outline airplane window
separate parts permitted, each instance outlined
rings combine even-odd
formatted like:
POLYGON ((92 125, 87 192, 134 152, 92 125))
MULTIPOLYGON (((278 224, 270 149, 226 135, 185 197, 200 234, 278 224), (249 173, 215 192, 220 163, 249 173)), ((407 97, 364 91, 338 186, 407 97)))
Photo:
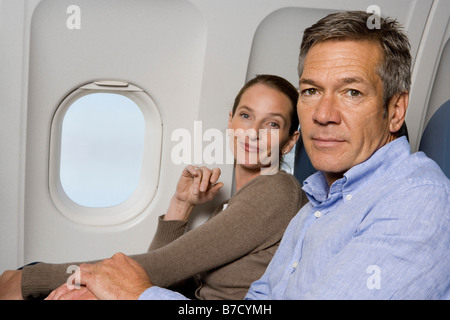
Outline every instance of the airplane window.
POLYGON ((108 207, 118 205, 130 197, 135 190, 139 182, 144 144, 145 126, 143 115, 136 103, 123 95, 111 93, 93 93, 77 99, 68 109, 63 120, 61 135, 60 177, 62 186, 68 197, 75 202, 86 207, 108 207))
POLYGON ((52 122, 50 141, 49 168, 49 191, 54 204, 62 215, 75 222, 86 225, 109 226, 121 224, 145 212, 156 193, 159 181, 163 126, 158 108, 149 95, 140 88, 125 82, 104 80, 86 84, 71 92, 61 103, 56 110, 52 122))

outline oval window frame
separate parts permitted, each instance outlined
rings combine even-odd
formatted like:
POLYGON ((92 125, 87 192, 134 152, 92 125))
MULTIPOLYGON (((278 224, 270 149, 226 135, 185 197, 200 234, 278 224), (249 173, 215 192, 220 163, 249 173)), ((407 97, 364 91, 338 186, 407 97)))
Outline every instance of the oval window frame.
POLYGON ((143 213, 150 204, 154 197, 158 188, 162 145, 163 125, 159 111, 155 103, 145 91, 138 87, 127 82, 113 81, 96 81, 79 87, 66 96, 57 107, 51 123, 49 167, 49 190, 52 201, 61 214, 73 222, 84 225, 99 226, 110 226, 125 223, 143 213), (145 127, 144 147, 139 181, 135 190, 130 197, 118 205, 110 207, 85 207, 75 202, 67 195, 62 187, 60 173, 61 149, 62 125, 67 111, 76 100, 91 93, 112 93, 122 95, 132 100, 140 109, 144 117, 145 127))

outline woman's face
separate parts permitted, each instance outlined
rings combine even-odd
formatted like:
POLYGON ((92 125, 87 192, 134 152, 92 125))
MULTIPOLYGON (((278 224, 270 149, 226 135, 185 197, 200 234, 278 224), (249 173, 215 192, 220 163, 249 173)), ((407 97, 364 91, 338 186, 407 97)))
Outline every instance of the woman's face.
POLYGON ((289 152, 294 145, 298 137, 298 131, 290 138, 289 131, 291 124, 291 116, 294 107, 288 97, 283 93, 264 84, 257 84, 248 88, 242 95, 239 103, 235 111, 234 115, 230 114, 228 126, 231 138, 230 142, 237 165, 242 165, 246 167, 255 169, 275 165, 278 169, 279 159, 279 154, 289 152))

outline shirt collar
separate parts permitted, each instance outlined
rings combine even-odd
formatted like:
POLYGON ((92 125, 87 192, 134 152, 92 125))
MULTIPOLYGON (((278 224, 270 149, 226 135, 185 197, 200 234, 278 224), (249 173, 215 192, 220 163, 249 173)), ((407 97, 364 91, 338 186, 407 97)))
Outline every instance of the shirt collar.
POLYGON ((402 136, 387 144, 378 150, 370 157, 365 161, 349 169, 342 178, 334 182, 329 188, 325 176, 322 172, 318 171, 309 177, 304 181, 303 189, 311 203, 315 206, 320 204, 329 198, 337 195, 344 196, 349 193, 353 193, 374 179, 384 175, 392 169, 393 165, 401 161, 406 157, 411 154, 409 144, 406 137, 402 136))

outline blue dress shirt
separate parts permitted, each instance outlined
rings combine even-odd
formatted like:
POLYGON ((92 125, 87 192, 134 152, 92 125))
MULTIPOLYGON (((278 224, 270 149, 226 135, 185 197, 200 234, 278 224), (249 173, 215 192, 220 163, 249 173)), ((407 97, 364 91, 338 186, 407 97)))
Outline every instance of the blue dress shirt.
POLYGON ((292 220, 285 233, 279 248, 262 278, 252 284, 245 299, 450 299, 450 181, 435 163, 420 152, 412 155, 406 138, 402 137, 382 147, 367 160, 349 170, 329 188, 323 174, 318 172, 306 179, 303 187, 310 201, 292 220))
MULTIPOLYGON (((291 221, 283 237, 280 246, 262 278, 253 283, 245 299, 450 299, 450 181, 436 164, 420 152, 411 155, 407 138, 401 137, 377 150, 368 160, 353 167, 329 187, 322 172, 317 172, 305 180, 303 188, 310 200, 291 221)), ((185 297, 171 291, 153 286, 143 293, 139 299, 180 299, 185 297)))

